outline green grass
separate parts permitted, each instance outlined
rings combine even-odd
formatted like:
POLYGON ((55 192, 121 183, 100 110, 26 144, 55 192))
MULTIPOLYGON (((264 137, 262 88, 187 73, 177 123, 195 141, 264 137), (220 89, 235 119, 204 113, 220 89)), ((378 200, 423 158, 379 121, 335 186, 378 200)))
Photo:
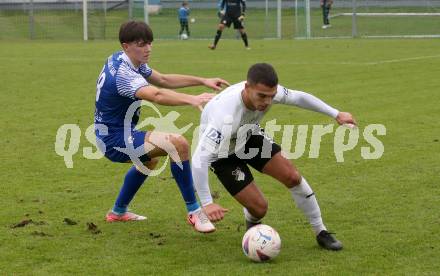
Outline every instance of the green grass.
MULTIPOLYGON (((286 189, 269 178, 255 173, 256 181, 266 195, 270 208, 264 222, 276 228, 282 237, 281 255, 271 263, 255 264, 248 261, 241 251, 242 226, 243 221, 241 208, 210 173, 211 189, 220 193, 219 203, 230 209, 225 220, 217 224, 217 232, 207 235, 196 234, 185 222, 185 207, 167 169, 160 177, 150 177, 132 203, 132 210, 148 216, 147 222, 120 224, 106 224, 102 218, 112 205, 129 165, 115 164, 104 159, 90 160, 82 157, 82 148, 91 146, 83 134, 93 119, 96 78, 106 57, 120 47, 115 41, 80 43, 52 42, 0 43, 0 92, 2 113, 0 185, 2 206, 0 210, 0 274, 136 274, 199 275, 276 274, 280 275, 325 274, 339 275, 358 274, 413 274, 436 275, 440 269, 438 258, 440 254, 439 175, 439 93, 440 40, 349 40, 289 41, 251 40, 252 51, 244 50, 240 41, 221 41, 218 50, 209 52, 204 41, 159 41, 155 43, 150 65, 159 71, 223 77, 232 83, 242 81, 250 64, 263 61, 270 62, 277 68, 281 83, 288 87, 311 92, 339 109, 352 112, 359 121, 361 130, 368 124, 379 123, 386 126, 388 135, 379 137, 385 148, 385 154, 378 160, 361 159, 360 147, 368 145, 363 138, 355 149, 345 154, 345 163, 336 163, 333 150, 333 135, 324 136, 319 159, 310 159, 305 155, 294 162, 316 192, 326 224, 346 246, 342 252, 328 252, 318 248, 307 222, 295 207, 286 189), (61 157, 55 154, 54 145, 57 128, 66 123, 78 124, 82 131, 80 150, 74 157, 74 169, 67 169, 61 157), (37 223, 14 229, 10 226, 29 218, 37 223), (94 235, 87 229, 86 222, 94 222, 102 232, 94 235), (65 217, 75 220, 79 224, 70 226, 62 222, 65 217)), ((328 124, 334 122, 324 116, 292 107, 275 106, 266 116, 266 120, 276 119, 279 124, 328 124)), ((177 125, 198 124, 198 111, 188 107, 161 107, 163 114, 172 110, 181 112, 177 125)), ((206 91, 202 87, 183 90, 192 93, 206 91)), ((191 139, 192 128, 185 136, 191 139)), ((280 142, 280 134, 274 138, 280 142)))

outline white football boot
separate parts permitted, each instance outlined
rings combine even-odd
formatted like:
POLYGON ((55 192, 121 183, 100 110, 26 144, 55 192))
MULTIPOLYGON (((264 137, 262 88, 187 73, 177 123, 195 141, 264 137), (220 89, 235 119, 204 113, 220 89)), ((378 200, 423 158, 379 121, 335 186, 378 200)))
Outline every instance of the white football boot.
POLYGON ((201 208, 188 215, 187 219, 188 223, 192 225, 196 231, 203 233, 210 233, 215 231, 216 229, 215 227, 208 218, 201 208))

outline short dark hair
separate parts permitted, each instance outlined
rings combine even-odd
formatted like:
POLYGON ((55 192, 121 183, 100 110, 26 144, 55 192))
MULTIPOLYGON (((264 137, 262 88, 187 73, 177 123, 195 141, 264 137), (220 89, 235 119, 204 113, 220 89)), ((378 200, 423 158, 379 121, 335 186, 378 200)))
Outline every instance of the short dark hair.
POLYGON ((262 84, 268 87, 275 87, 278 83, 278 77, 276 72, 274 68, 270 64, 264 63, 259 63, 252 65, 249 69, 247 75, 247 82, 251 85, 262 84))
POLYGON ((141 21, 129 21, 124 23, 123 23, 120 28, 119 35, 119 40, 121 44, 124 43, 136 42, 140 41, 149 43, 153 42, 153 33, 151 29, 145 22, 141 21))

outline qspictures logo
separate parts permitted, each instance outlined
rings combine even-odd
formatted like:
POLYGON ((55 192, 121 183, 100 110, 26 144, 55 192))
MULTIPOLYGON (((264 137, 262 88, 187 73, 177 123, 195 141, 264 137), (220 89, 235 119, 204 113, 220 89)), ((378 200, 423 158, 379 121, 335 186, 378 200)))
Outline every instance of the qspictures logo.
MULTIPOLYGON (((321 125, 303 125, 278 124, 276 118, 267 122, 264 127, 264 135, 268 137, 281 136, 282 153, 284 157, 291 160, 305 157, 318 159, 321 155, 321 141, 324 136, 333 135, 333 152, 336 162, 345 162, 344 153, 354 150, 361 140, 365 146, 360 147, 360 155, 364 160, 378 159, 382 157, 385 151, 385 147, 379 137, 386 135, 386 127, 382 124, 373 124, 357 127, 341 126, 333 124, 321 125)), ((114 149, 128 155, 132 163, 136 165, 141 171, 152 176, 160 174, 166 167, 167 161, 161 167, 151 171, 141 162, 140 157, 157 146, 147 142, 137 148, 133 146, 132 127, 132 117, 141 107, 150 109, 149 114, 156 114, 146 118, 137 124, 136 129, 142 129, 149 126, 146 131, 157 131, 183 135, 192 130, 193 139, 190 143, 192 151, 196 150, 198 143, 200 126, 195 126, 191 123, 180 128, 176 125, 181 114, 175 111, 171 111, 164 116, 153 104, 146 101, 136 101, 129 107, 124 120, 124 147, 115 147, 114 149)), ((227 156, 231 149, 235 144, 235 154, 242 159, 252 158, 257 154, 264 156, 270 156, 270 152, 265 152, 264 146, 260 153, 257 149, 251 149, 245 153, 242 147, 242 143, 235 142, 248 139, 250 129, 261 128, 253 124, 247 124, 240 126, 236 136, 232 138, 227 134, 234 122, 234 118, 225 117, 222 129, 209 129, 206 136, 219 146, 216 153, 220 157, 227 156)), ((73 157, 79 153, 82 131, 78 124, 64 124, 58 128, 54 144, 56 153, 62 157, 67 168, 74 168, 73 157)), ((84 132, 85 139, 91 144, 82 148, 82 156, 87 159, 98 159, 105 158, 105 153, 108 149, 105 143, 94 134, 97 133, 101 136, 111 135, 107 126, 103 124, 91 124, 84 132)), ((167 159, 171 155, 174 161, 180 162, 173 147, 170 143, 167 159)))

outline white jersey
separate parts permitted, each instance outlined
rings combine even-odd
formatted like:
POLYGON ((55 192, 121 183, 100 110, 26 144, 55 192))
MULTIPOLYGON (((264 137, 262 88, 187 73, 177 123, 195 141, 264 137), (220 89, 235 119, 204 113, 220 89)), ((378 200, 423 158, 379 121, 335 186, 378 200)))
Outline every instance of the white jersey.
MULTIPOLYGON (((260 131, 259 123, 269 108, 264 111, 250 110, 245 106, 242 96, 242 92, 245 87, 245 80, 229 87, 213 98, 205 107, 202 113, 199 134, 199 142, 192 159, 192 167, 194 184, 203 206, 212 202, 208 181, 208 168, 211 163, 221 158, 225 158, 230 155, 243 148, 251 133, 255 134, 260 131)), ((276 94, 273 100, 273 104, 283 104, 292 105, 322 113, 335 118, 339 111, 331 107, 312 95, 301 91, 290 90, 278 84, 276 94)))
MULTIPOLYGON (((199 138, 202 146, 214 152, 219 153, 224 157, 234 153, 235 148, 240 149, 246 141, 242 139, 237 143, 237 138, 240 127, 247 125, 249 126, 246 130, 259 131, 259 122, 267 111, 253 111, 246 108, 243 101, 241 92, 243 91, 245 81, 229 87, 213 98, 205 107, 202 113, 201 118, 199 134, 199 138), (219 152, 221 143, 223 152, 219 152)), ((216 156, 212 156, 213 159, 208 161, 212 162, 219 158, 216 156)))

